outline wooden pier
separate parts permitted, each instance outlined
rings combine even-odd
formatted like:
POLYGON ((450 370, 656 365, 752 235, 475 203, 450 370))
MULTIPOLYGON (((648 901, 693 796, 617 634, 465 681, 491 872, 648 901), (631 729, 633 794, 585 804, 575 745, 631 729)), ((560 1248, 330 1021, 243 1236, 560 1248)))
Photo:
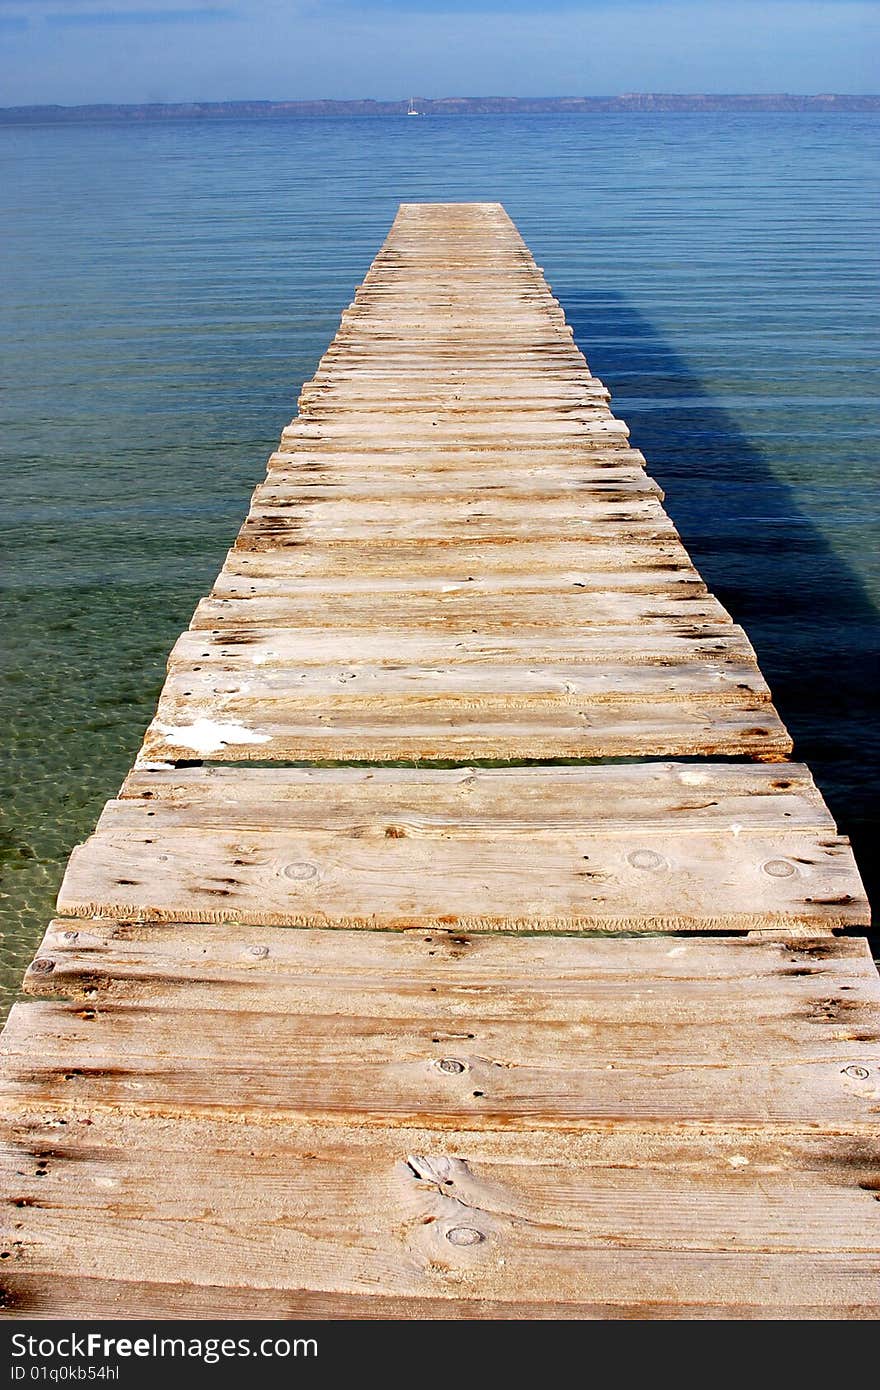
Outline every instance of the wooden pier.
POLYGON ((745 633, 704 587, 644 467, 515 227, 499 204, 403 205, 271 461, 219 578, 170 655, 167 682, 135 767, 67 868, 55 919, 31 967, 2 1039, 3 1172, 2 1302, 11 1317, 644 1318, 878 1317, 880 1304, 880 984, 862 935, 869 912, 849 846, 793 750, 745 633))

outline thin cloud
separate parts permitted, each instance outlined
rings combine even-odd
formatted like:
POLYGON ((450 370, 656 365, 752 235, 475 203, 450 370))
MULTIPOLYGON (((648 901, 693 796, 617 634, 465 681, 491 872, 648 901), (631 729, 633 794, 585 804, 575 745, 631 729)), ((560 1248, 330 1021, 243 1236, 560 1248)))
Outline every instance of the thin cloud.
POLYGON ((45 15, 46 24, 55 27, 77 27, 92 26, 184 24, 221 22, 238 18, 238 13, 231 9, 215 7, 204 8, 137 10, 50 12, 45 15))
MULTIPOLYGON (((321 0, 310 7, 314 13, 357 11, 365 20, 371 13, 387 15, 396 12, 417 15, 442 17, 453 14, 488 14, 513 13, 540 18, 550 13, 596 13, 631 8, 660 12, 679 9, 683 4, 722 11, 729 0, 321 0)), ((801 8, 872 8, 876 5, 876 0, 801 0, 801 8)), ((798 0, 750 0, 754 5, 788 7, 798 0)))

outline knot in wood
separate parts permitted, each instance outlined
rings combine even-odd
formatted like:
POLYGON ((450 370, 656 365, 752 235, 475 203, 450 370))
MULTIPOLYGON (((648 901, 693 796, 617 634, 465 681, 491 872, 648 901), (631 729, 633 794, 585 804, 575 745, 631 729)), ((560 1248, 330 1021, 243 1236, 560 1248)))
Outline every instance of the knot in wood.
POLYGON ((458 1060, 446 1058, 438 1061, 437 1065, 440 1070, 448 1074, 458 1074, 463 1073, 466 1069, 466 1064, 458 1060))
POLYGON ((55 968, 55 962, 51 958, 39 957, 32 962, 31 969, 34 973, 47 975, 53 972, 55 968))
POLYGON ((861 1080, 867 1080, 869 1077, 869 1071, 865 1067, 858 1065, 852 1065, 844 1068, 842 1074, 852 1079, 861 1080))
POLYGON ((639 869, 657 871, 668 867, 668 862, 663 855, 649 849, 642 849, 631 852, 627 857, 630 864, 639 869))
POLYGON ((796 871, 794 866, 786 860, 780 859, 774 859, 766 862, 763 866, 764 872, 770 876, 777 877, 788 877, 793 875, 796 871))
POLYGON ((476 1245, 483 1242, 485 1238, 484 1234, 476 1228, 464 1226, 452 1227, 446 1234, 446 1240, 456 1246, 463 1247, 476 1245))
POLYGON ((305 862, 297 862, 285 866, 283 870, 284 875, 288 878, 297 881, 306 881, 315 878, 318 873, 317 867, 313 864, 305 862))

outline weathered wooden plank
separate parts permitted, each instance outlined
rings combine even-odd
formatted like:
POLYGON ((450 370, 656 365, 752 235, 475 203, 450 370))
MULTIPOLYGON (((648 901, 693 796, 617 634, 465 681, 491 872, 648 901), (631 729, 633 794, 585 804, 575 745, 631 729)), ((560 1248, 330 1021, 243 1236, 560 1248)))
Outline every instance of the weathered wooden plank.
POLYGON ((592 450, 579 454, 568 449, 548 446, 522 451, 499 467, 499 460, 485 448, 437 448, 420 442, 407 450, 377 452, 374 448, 315 452, 306 446, 274 451, 269 457, 267 485, 325 477, 339 477, 341 483, 360 472, 385 483, 392 494, 409 469, 428 483, 446 476, 459 477, 472 488, 505 486, 508 479, 523 479, 533 474, 538 479, 581 479, 593 481, 620 476, 640 476, 650 486, 653 482, 644 471, 644 458, 638 450, 628 448, 592 450))
POLYGON ((305 392, 333 390, 336 386, 369 389, 389 388, 392 392, 422 394, 439 390, 454 391, 461 387, 478 393, 497 386, 503 398, 505 393, 534 399, 532 387, 538 398, 558 391, 566 395, 585 391, 597 395, 603 400, 612 397, 608 387, 591 374, 582 355, 578 354, 564 362, 509 362, 501 373, 496 365, 471 359, 438 363, 422 361, 420 357, 404 357, 392 363, 385 358, 360 360, 338 357, 319 364, 313 378, 301 388, 305 392))
POLYGON ((386 1316, 541 1316, 541 1309, 595 1316, 607 1306, 615 1316, 741 1316, 750 1308, 785 1309, 786 1316, 843 1316, 853 1304, 876 1309, 878 1206, 871 1191, 877 1147, 865 1140, 718 1133, 711 1138, 585 1137, 565 1141, 420 1132, 408 1148, 398 1133, 174 1122, 114 1118, 95 1111, 88 1126, 54 1126, 38 1113, 17 1120, 2 1157, 26 1223, 24 1237, 11 1221, 2 1282, 23 1315, 33 1311, 28 1292, 39 1275, 52 1282, 59 1312, 75 1307, 84 1284, 123 1308, 159 1307, 174 1316, 231 1306, 231 1316, 271 1315, 281 1307, 302 1316, 368 1316, 375 1300, 386 1316), (245 1312, 234 1291, 248 1290, 254 1301, 245 1312))
POLYGON ((608 450, 616 440, 625 448, 630 432, 625 423, 612 417, 587 423, 542 421, 517 423, 517 415, 512 413, 503 429, 488 419, 483 425, 465 425, 456 421, 439 421, 427 436, 427 425, 422 431, 416 426, 409 427, 403 422, 395 429, 382 425, 373 417, 364 416, 364 423, 298 420, 281 433, 281 448, 286 451, 300 444, 316 450, 323 446, 327 451, 343 451, 347 446, 362 451, 366 439, 377 452, 408 450, 419 447, 460 448, 483 448, 495 455, 499 463, 506 454, 530 451, 549 443, 561 451, 566 447, 571 454, 583 453, 593 448, 608 450))
POLYGON ((530 498, 526 506, 521 498, 506 499, 493 493, 484 496, 476 495, 460 501, 424 501, 415 515, 401 512, 400 504, 395 498, 379 499, 332 497, 297 502, 296 507, 253 503, 241 533, 242 539, 254 531, 269 535, 274 529, 289 533, 299 539, 341 541, 364 538, 393 539, 413 544, 432 539, 453 541, 462 536, 471 539, 523 535, 562 536, 583 531, 629 535, 674 533, 672 526, 655 497, 632 495, 622 500, 583 493, 576 499, 549 500, 539 497, 530 498))
POLYGON ((227 573, 245 575, 351 577, 353 582, 364 576, 410 578, 437 574, 453 581, 497 575, 562 575, 576 579, 603 569, 614 571, 668 567, 668 572, 692 568, 688 555, 677 536, 673 534, 637 539, 626 537, 596 539, 583 535, 546 539, 501 538, 474 543, 466 538, 452 546, 442 541, 424 542, 417 547, 387 539, 381 542, 349 541, 342 546, 327 543, 303 545, 297 537, 280 534, 259 545, 252 539, 245 545, 237 543, 228 554, 223 568, 227 573))
MULTIPOLYGON (((358 823, 343 833, 335 807, 346 781, 305 781, 314 818, 303 826, 277 829, 278 815, 267 817, 267 827, 244 831, 169 815, 164 798, 108 803, 94 837, 72 853, 57 906, 66 915, 130 917, 134 919, 255 922, 305 926, 432 927, 453 924, 475 930, 748 930, 780 926, 859 926, 867 921, 867 908, 848 842, 830 831, 789 828, 784 812, 773 828, 685 813, 641 821, 638 806, 624 829, 588 821, 589 769, 576 770, 583 775, 563 784, 582 787, 582 826, 550 819, 535 833, 505 833, 511 798, 516 806, 516 780, 481 779, 482 805, 495 793, 496 803, 484 825, 457 773, 450 774, 443 816, 385 815, 389 803, 382 797, 370 816, 370 783, 356 783, 358 823), (467 809, 462 836, 449 827, 452 795, 467 809), (328 827, 316 793, 322 786, 330 806, 328 827)), ((608 778, 597 778, 591 787, 608 786, 608 778)))
POLYGON ((303 631, 250 624, 242 627, 188 630, 180 636, 169 658, 169 670, 181 666, 204 667, 204 661, 219 658, 230 665, 250 667, 338 664, 343 652, 347 663, 406 664, 428 666, 490 663, 528 667, 536 663, 564 666, 667 665, 698 660, 716 660, 721 669, 728 662, 748 665, 755 657, 743 629, 731 623, 696 622, 690 627, 659 628, 603 625, 594 631, 537 633, 511 631, 445 634, 441 631, 397 632, 391 641, 386 633, 338 625, 332 628, 315 628, 303 631))
POLYGON ((428 332, 440 331, 450 322, 478 338, 489 338, 493 341, 517 340, 521 337, 541 333, 550 338, 573 336, 560 304, 548 294, 542 298, 511 298, 502 292, 492 295, 476 295, 472 303, 427 304, 419 293, 414 293, 407 298, 388 299, 388 291, 377 287, 375 291, 362 287, 355 290, 355 298, 341 311, 340 320, 343 336, 357 337, 365 333, 372 339, 372 328, 393 334, 402 323, 428 332))
POLYGON ((460 591, 466 587, 475 594, 520 596, 564 594, 573 591, 642 593, 660 596, 684 592, 694 596, 705 594, 705 586, 695 570, 687 566, 646 565, 616 572, 606 570, 527 574, 505 573, 476 576, 431 575, 397 576, 374 574, 328 577, 302 575, 282 565, 276 566, 273 574, 239 575, 230 567, 220 572, 211 592, 215 597, 242 597, 251 596, 311 598, 313 611, 320 613, 344 597, 366 595, 417 595, 425 599, 460 591))
POLYGON ((672 524, 659 507, 654 512, 641 498, 606 504, 608 509, 591 516, 564 511, 542 515, 540 502, 533 503, 538 515, 530 519, 528 506, 519 505, 502 518, 493 517, 490 499, 482 499, 462 509, 458 516, 436 516, 428 506, 421 507, 411 524, 400 511, 370 516, 364 507, 328 501, 312 502, 297 509, 256 507, 251 510, 236 539, 235 549, 300 549, 312 544, 348 547, 353 544, 373 544, 383 550, 392 545, 411 550, 438 543, 447 547, 447 561, 459 562, 459 555, 448 554, 458 544, 484 540, 501 545, 540 537, 550 542, 567 538, 606 541, 618 538, 649 541, 678 538, 672 524))
POLYGON ((731 1034, 760 1018, 771 1031, 790 1028, 792 1019, 809 1022, 859 1044, 877 1041, 878 987, 863 939, 756 934, 727 937, 621 937, 593 940, 570 937, 511 937, 456 931, 351 932, 238 925, 233 933, 225 924, 142 924, 105 919, 69 920, 52 921, 23 985, 29 995, 63 995, 92 1004, 320 1015, 355 1011, 359 1017, 420 1020, 428 1024, 432 1041, 451 1045, 479 1040, 473 1025, 558 1023, 611 1048, 641 1045, 668 1053, 667 1030, 677 1055, 706 1060, 730 1052, 731 1034))
POLYGON ((618 1134, 555 1136, 373 1130, 154 1120, 89 1111, 89 1125, 76 1125, 75 1112, 22 1113, 11 1128, 1 1158, 14 1199, 1 1278, 5 1302, 20 1315, 167 1315, 526 1318, 554 1317, 866 1317, 878 1309, 877 1205, 871 1190, 877 1163, 877 1145, 864 1138, 714 1131, 711 1136, 618 1134))
MULTIPOLYGON (((269 665, 244 672, 226 667, 223 660, 194 669, 175 669, 167 678, 157 719, 180 728, 196 710, 227 723, 239 718, 246 726, 263 719, 295 720, 310 707, 332 717, 338 712, 350 718, 356 710, 367 722, 375 712, 384 724, 395 709, 406 726, 449 716, 472 721, 476 707, 484 718, 509 717, 512 710, 548 717, 553 713, 567 723, 584 711, 584 704, 621 706, 625 701, 683 703, 693 710, 698 704, 714 710, 725 703, 742 709, 747 696, 749 712, 757 710, 756 702, 769 702, 769 691, 754 663, 683 662, 666 666, 619 662, 605 666, 537 664, 528 668, 498 664, 457 664, 452 695, 449 667, 417 665, 322 664, 292 670, 269 665)), ((599 735, 599 726, 594 724, 592 736, 599 735)), ((236 638, 242 629, 229 629, 236 638)), ((677 733, 670 725, 667 738, 677 733)), ((450 621, 448 631, 460 626, 450 621)))
POLYGON ((133 1278, 129 1281, 70 1276, 52 1269, 33 1276, 15 1269, 0 1277, 0 1305, 10 1316, 31 1319, 136 1319, 385 1320, 677 1320, 873 1320, 880 1316, 880 1305, 864 1287, 875 1277, 870 1272, 862 1279, 862 1270, 844 1256, 811 1261, 817 1280, 821 1278, 828 1304, 797 1302, 801 1293, 784 1269, 785 1261, 776 1263, 773 1278, 768 1260, 759 1271, 759 1278, 739 1303, 675 1300, 598 1302, 501 1300, 466 1296, 411 1298, 369 1293, 318 1292, 306 1289, 254 1289, 208 1283, 178 1284, 133 1278), (865 1300, 857 1305, 846 1302, 861 1290, 865 1300))
POLYGON ((349 374, 338 372, 303 386, 299 399, 300 412, 310 414, 316 410, 347 409, 354 404, 359 411, 384 411, 391 407, 429 410, 440 403, 448 408, 465 409, 472 405, 488 410, 566 408, 571 405, 604 404, 611 398, 608 388, 593 378, 574 381, 547 379, 541 374, 517 379, 506 373, 497 377, 472 378, 460 372, 457 380, 451 372, 427 382, 393 373, 380 374, 355 372, 349 374))
POLYGON ((643 625, 660 631, 697 625, 731 622, 728 614, 712 595, 681 592, 669 596, 626 592, 603 592, 572 587, 564 594, 529 593, 524 601, 520 595, 476 593, 467 582, 424 596, 407 592, 352 595, 332 609, 317 609, 312 595, 298 601, 290 595, 213 597, 199 601, 190 627, 213 630, 219 638, 224 629, 238 630, 242 625, 296 629, 319 628, 358 629, 429 633, 435 629, 458 633, 473 633, 478 624, 491 633, 534 628, 544 631, 557 626, 564 630, 643 625))
POLYGON ((192 699, 181 712, 172 696, 160 701, 159 713, 147 730, 140 760, 174 762, 198 757, 242 761, 278 759, 290 761, 479 761, 652 756, 744 756, 777 762, 789 754, 793 744, 770 705, 726 700, 667 703, 661 700, 619 702, 583 700, 579 710, 569 701, 522 695, 474 698, 435 694, 424 707, 419 700, 391 699, 365 709, 358 696, 338 700, 332 710, 321 710, 305 700, 293 707, 281 701, 233 716, 222 695, 200 704, 192 699))
POLYGON ((577 931, 748 930, 778 926, 831 927, 867 925, 869 913, 846 839, 812 834, 694 832, 671 843, 646 833, 561 836, 553 843, 515 839, 451 841, 433 837, 390 836, 379 844, 312 832, 236 832, 163 828, 159 813, 140 834, 103 829, 72 853, 58 898, 59 912, 77 916, 108 915, 147 920, 252 921, 303 926, 398 928, 455 924, 473 930, 577 931))
POLYGON ((453 770, 366 768, 303 769, 205 766, 197 768, 135 769, 128 776, 113 807, 118 824, 135 825, 124 820, 127 801, 161 804, 170 824, 243 829, 321 829, 384 838, 390 822, 405 826, 408 834, 420 834, 422 826, 433 826, 445 836, 466 837, 473 833, 556 837, 557 833, 648 828, 674 835, 679 829, 746 828, 752 830, 805 830, 836 833, 836 826, 806 767, 792 763, 783 767, 754 764, 649 762, 606 766, 565 766, 497 769, 467 768, 453 770))
POLYGON ((423 408, 386 401, 384 410, 366 410, 353 403, 342 409, 316 408, 301 413, 294 422, 298 432, 309 434, 313 425, 323 433, 330 430, 347 435, 358 433, 367 438, 377 432, 386 437, 402 434, 423 435, 426 442, 446 426, 452 427, 461 435, 500 432, 502 439, 506 437, 509 425, 514 424, 516 433, 560 434, 614 419, 606 405, 595 403, 584 405, 552 403, 543 406, 519 407, 514 411, 507 405, 485 406, 469 401, 461 404, 447 403, 423 408))
POLYGON ((513 539, 452 545, 432 540, 418 547, 387 540, 383 542, 349 541, 344 547, 330 543, 300 545, 295 539, 271 538, 264 544, 236 545, 226 556, 222 574, 247 579, 258 577, 291 580, 327 579, 337 584, 348 579, 353 589, 367 581, 399 581, 402 589, 423 578, 452 584, 498 581, 518 587, 585 584, 597 591, 608 574, 608 588, 619 588, 618 575, 640 575, 647 571, 660 575, 693 577, 694 571, 687 554, 676 537, 642 540, 621 539, 618 544, 575 537, 548 541, 513 539), (620 565, 621 558, 630 562, 620 565))
MULTIPOLYGON (((162 1007, 44 1001, 14 1006, 3 1034, 0 1097, 4 1107, 49 1106, 62 1095, 70 1106, 165 1116, 275 1117, 292 1121, 414 1128, 564 1132, 624 1125, 726 1128, 769 1125, 874 1136, 880 1084, 880 1050, 876 1041, 849 1040, 847 1026, 774 1010, 760 1027, 750 1006, 735 1024, 683 1002, 662 1028, 619 1021, 611 1025, 522 1018, 485 1020, 474 1000, 466 1021, 467 1038, 444 1036, 442 1002, 432 1023, 423 1018, 375 1018, 354 1013, 350 994, 337 1001, 336 1012, 319 1014, 162 1007), (707 1026, 715 1030, 717 1039, 697 1052, 693 1046, 707 1026)), ((876 1039, 877 1004, 865 1007, 876 1039)))
MULTIPOLYGON (((373 381, 393 372, 396 382, 419 385, 463 378, 477 386, 500 380, 511 386, 538 377, 545 386, 560 382, 570 386, 587 387, 592 405, 606 406, 611 397, 595 387, 605 387, 590 372, 585 357, 568 339, 560 339, 555 347, 539 344, 522 346, 503 342, 462 342, 460 334, 450 334, 450 342, 408 341, 405 335, 389 334, 383 337, 348 338, 334 343, 326 352, 307 387, 331 388, 338 381, 373 381)), ((288 427, 296 431, 295 417, 288 427)))
POLYGON ((520 454, 502 471, 486 472, 484 453, 479 452, 471 462, 459 452, 421 450, 417 450, 408 461, 404 455, 341 452, 337 455, 319 454, 313 457, 308 451, 278 452, 270 456, 271 475, 258 491, 260 497, 274 492, 283 497, 297 496, 297 488, 333 481, 340 487, 373 488, 376 499, 388 499, 389 492, 422 478, 432 493, 464 500, 482 492, 519 497, 523 492, 575 502, 578 495, 620 486, 633 491, 638 484, 649 494, 661 496, 657 483, 647 475, 634 450, 597 451, 594 459, 588 452, 581 460, 553 451, 520 454))
POLYGON ((611 468, 591 469, 573 465, 554 468, 550 465, 508 470, 496 479, 476 479, 471 470, 423 470, 414 461, 407 470, 397 465, 390 476, 375 465, 365 472, 322 467, 279 477, 277 471, 270 481, 256 488, 252 504, 261 508, 312 502, 335 496, 349 500, 384 501, 392 490, 400 495, 465 504, 484 497, 522 504, 537 501, 577 508, 585 495, 612 503, 662 496, 656 483, 640 470, 611 468))

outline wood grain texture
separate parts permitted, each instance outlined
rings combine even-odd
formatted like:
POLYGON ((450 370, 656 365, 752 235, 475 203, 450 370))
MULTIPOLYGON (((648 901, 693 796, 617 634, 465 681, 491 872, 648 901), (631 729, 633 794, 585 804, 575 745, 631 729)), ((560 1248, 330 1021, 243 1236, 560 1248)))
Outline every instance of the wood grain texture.
POLYGON ((807 1042, 848 1028, 854 1044, 875 1043, 877 981, 870 968, 863 939, 759 933, 726 937, 658 936, 606 939, 502 937, 450 929, 393 933, 297 930, 260 926, 186 923, 152 924, 97 919, 52 921, 23 987, 30 995, 64 995, 101 1006, 108 1003, 269 1013, 322 1015, 355 1009, 360 1017, 418 1019, 431 1025, 432 1042, 474 1042, 467 1020, 472 1013, 486 1024, 544 1022, 589 1030, 594 1041, 616 1048, 627 1029, 634 1039, 653 1027, 656 1047, 667 1047, 663 1032, 669 1025, 678 1053, 706 1061, 719 1052, 716 1028, 740 1028, 758 1018, 771 1030, 814 1020, 807 1042))
POLYGON ((457 456, 447 459, 433 451, 426 458, 418 455, 395 457, 395 468, 377 469, 371 456, 336 455, 327 461, 316 456, 309 466, 296 454, 275 454, 270 457, 268 479, 255 490, 254 499, 258 505, 289 505, 341 493, 348 499, 384 501, 392 486, 398 498, 441 499, 457 501, 491 498, 522 502, 531 499, 556 499, 560 505, 576 506, 583 497, 625 501, 634 496, 663 497, 658 484, 645 473, 643 467, 612 459, 573 465, 558 462, 553 454, 505 469, 499 477, 486 476, 479 459, 469 463, 457 456))
POLYGON ((408 581, 425 575, 456 583, 498 576, 561 577, 570 582, 598 571, 628 572, 645 568, 660 569, 670 573, 694 570, 679 539, 666 535, 661 540, 620 538, 586 542, 583 537, 554 538, 550 541, 523 538, 475 542, 465 539, 453 547, 441 541, 427 542, 418 548, 384 539, 381 543, 349 542, 344 546, 299 546, 294 535, 261 549, 232 547, 224 566, 224 573, 239 576, 289 576, 293 578, 323 577, 346 580, 356 587, 361 581, 382 577, 408 581))
POLYGON ((58 899, 58 911, 73 916, 109 915, 140 920, 259 921, 284 925, 394 929, 451 924, 474 930, 531 931, 750 930, 781 926, 864 926, 869 914, 846 839, 767 832, 751 835, 697 832, 658 846, 657 837, 638 833, 560 836, 554 843, 472 839, 462 842, 411 836, 393 821, 384 841, 368 843, 315 833, 206 831, 164 827, 159 813, 138 832, 113 831, 109 822, 71 856, 58 899))
POLYGON ((703 762, 691 764, 660 761, 602 766, 563 766, 490 769, 466 767, 452 770, 368 768, 302 769, 204 766, 172 769, 134 769, 126 778, 117 801, 111 803, 115 823, 132 828, 159 802, 169 822, 198 827, 310 829, 383 837, 390 818, 418 835, 421 826, 433 826, 445 836, 520 835, 554 838, 557 834, 626 830, 635 827, 673 834, 684 829, 796 830, 836 833, 834 822, 807 768, 800 764, 769 766, 703 762))
POLYGON ((745 930, 789 925, 825 928, 866 923, 868 909, 847 840, 837 835, 803 768, 785 777, 743 767, 696 769, 680 766, 417 773, 383 780, 344 770, 287 771, 283 779, 260 777, 257 803, 244 791, 249 773, 232 773, 187 797, 200 775, 140 775, 136 786, 152 793, 107 803, 94 837, 72 853, 57 904, 68 916, 112 916, 145 920, 236 921, 298 926, 398 928, 454 925, 473 930, 745 930), (224 814, 203 809, 221 794, 224 814))
MULTIPOLYGON (((409 592, 352 595, 337 604, 335 612, 317 607, 312 594, 302 600, 286 595, 203 598, 191 622, 194 629, 209 629, 222 640, 224 632, 252 624, 279 629, 316 627, 345 631, 353 627, 376 631, 383 622, 400 632, 441 630, 468 635, 481 623, 488 632, 502 632, 509 626, 510 596, 473 592, 472 586, 465 584, 423 596, 409 592)), ((684 593, 665 595, 593 592, 573 589, 563 594, 531 593, 528 598, 528 615, 518 629, 588 626, 589 628, 642 626, 664 630, 730 621, 714 597, 684 593)))
POLYGON ((555 707, 526 708, 521 691, 519 700, 506 696, 474 709, 462 699, 435 700, 426 717, 414 702, 406 711, 391 701, 381 715, 366 718, 355 703, 335 714, 299 706, 294 710, 262 710, 259 722, 229 717, 224 701, 203 706, 189 700, 184 720, 175 712, 172 700, 164 703, 145 737, 143 760, 171 762, 199 757, 238 761, 276 759, 288 761, 489 760, 568 757, 593 758, 663 754, 748 756, 776 761, 789 754, 792 745, 771 707, 745 703, 737 709, 724 700, 717 708, 696 702, 683 709, 679 704, 609 702, 590 710, 571 710, 568 700, 555 707))
POLYGON ((361 1318, 872 1318, 878 1314, 880 1152, 874 1118, 880 1083, 880 988, 863 941, 828 938, 529 940, 418 932, 399 935, 177 925, 166 927, 54 922, 27 987, 71 994, 73 1002, 18 1005, 4 1039, 1 1170, 5 1192, 0 1295, 10 1316, 186 1316, 361 1318))
POLYGON ((634 1298, 628 1288, 615 1300, 598 1295, 596 1301, 499 1299, 462 1295, 414 1297, 389 1296, 378 1293, 317 1292, 306 1288, 256 1288, 210 1283, 192 1284, 60 1275, 55 1268, 31 1275, 17 1266, 0 1277, 0 1306, 10 1316, 27 1318, 190 1319, 295 1320, 299 1319, 556 1321, 563 1320, 876 1320, 880 1314, 880 1305, 870 1286, 876 1275, 870 1261, 846 1260, 836 1255, 808 1259, 823 1292, 810 1298, 803 1279, 789 1274, 803 1269, 804 1257, 753 1263, 755 1277, 749 1285, 743 1271, 741 1300, 712 1302, 696 1293, 691 1301, 685 1302, 671 1289, 676 1270, 671 1266, 668 1299, 634 1298), (846 1301, 862 1296, 861 1304, 846 1301), (817 1295, 829 1301, 816 1304, 817 1295))
POLYGON ((55 1106, 19 1111, 7 1129, 0 1161, 13 1202, 6 1210, 0 1289, 7 1307, 19 1316, 134 1316, 510 1318, 875 1317, 878 1311, 878 1150, 875 1136, 793 1136, 768 1129, 672 1135, 626 1131, 558 1136, 310 1125, 150 1118, 55 1106))
POLYGON ((367 943, 260 928, 232 943, 219 930, 177 928, 177 938, 94 923, 70 941, 59 926, 30 976, 29 987, 63 989, 67 954, 72 988, 90 1003, 51 1001, 15 1006, 3 1037, 2 1095, 5 1106, 67 1105, 173 1117, 206 1114, 406 1128, 582 1132, 626 1124, 707 1129, 769 1125, 874 1136, 880 1089, 880 984, 864 944, 818 939, 703 944, 699 941, 568 941, 564 971, 553 963, 555 942, 535 952, 501 937, 474 940, 469 933, 413 933, 401 947, 393 936, 371 934, 367 943), (101 977, 125 982, 116 999, 101 977), (236 985, 247 1004, 229 1011, 236 985))

